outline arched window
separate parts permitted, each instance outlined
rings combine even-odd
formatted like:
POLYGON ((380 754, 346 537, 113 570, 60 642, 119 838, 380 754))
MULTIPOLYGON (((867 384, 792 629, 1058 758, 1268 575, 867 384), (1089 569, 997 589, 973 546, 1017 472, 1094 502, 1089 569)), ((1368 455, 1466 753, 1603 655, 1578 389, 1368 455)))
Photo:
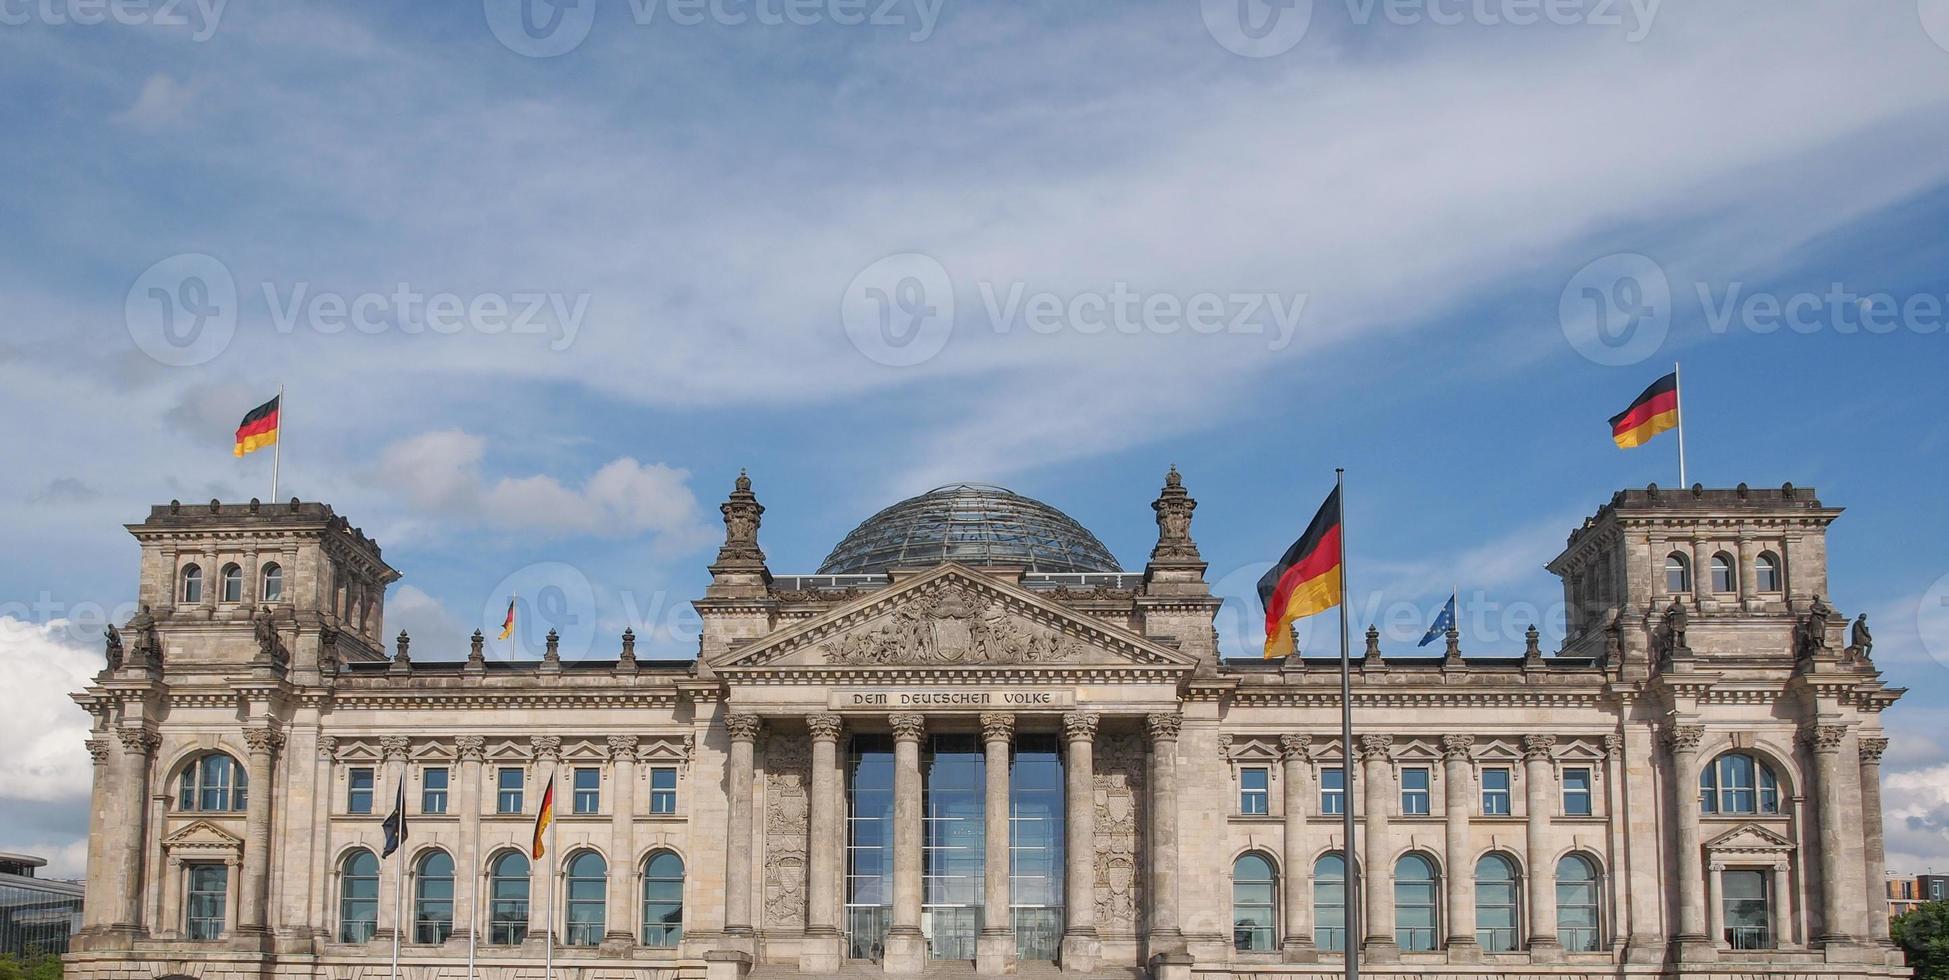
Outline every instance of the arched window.
POLYGON ((264 602, 273 602, 281 599, 284 578, 282 569, 280 564, 273 562, 265 565, 262 570, 262 577, 260 597, 264 602))
POLYGON ((530 883, 529 878, 529 861, 519 851, 508 851, 499 856, 491 865, 489 888, 490 916, 489 943, 495 945, 517 945, 525 942, 528 932, 530 883))
POLYGON ((1513 952, 1519 947, 1519 902, 1520 890, 1515 863, 1503 855, 1489 854, 1479 860, 1475 872, 1475 890, 1477 941, 1484 952, 1513 952))
POLYGON ((1762 593, 1777 593, 1782 591, 1782 585, 1779 558, 1771 552, 1763 552, 1757 557, 1755 565, 1755 590, 1762 593))
POLYGON ((1233 900, 1234 942, 1235 950, 1249 952, 1269 952, 1276 948, 1276 889, 1273 864, 1266 856, 1256 853, 1248 853, 1236 859, 1233 870, 1234 896, 1233 900))
POLYGON ((180 779, 178 810, 186 812, 240 812, 246 808, 247 777, 244 768, 233 757, 221 752, 211 752, 199 756, 183 769, 180 779))
POLYGON ((433 945, 445 942, 453 930, 454 881, 454 861, 444 851, 431 851, 421 858, 416 869, 414 887, 414 943, 433 945))
POLYGON ((234 563, 223 565, 220 574, 220 602, 233 603, 242 601, 243 574, 241 567, 234 563))
POLYGON ((1395 870, 1395 905, 1397 946, 1404 951, 1430 951, 1436 949, 1437 926, 1437 880, 1433 863, 1419 854, 1407 854, 1397 862, 1395 870))
POLYGON ((1710 563, 1712 592, 1719 594, 1729 594, 1737 591, 1737 587, 1734 560, 1724 552, 1713 556, 1710 563))
POLYGON ((340 918, 339 941, 343 943, 364 944, 374 937, 378 913, 380 862, 370 850, 360 849, 350 853, 342 860, 340 868, 340 918))
POLYGON ((1689 594, 1692 590, 1690 565, 1684 555, 1675 552, 1667 556, 1665 567, 1666 591, 1671 594, 1689 594))
POLYGON ((1772 769, 1752 755, 1744 753, 1728 753, 1717 758, 1701 772, 1700 790, 1701 810, 1706 814, 1746 815, 1775 814, 1779 813, 1779 787, 1777 778, 1772 769))
POLYGON ((195 564, 191 564, 184 567, 180 574, 180 594, 181 602, 188 604, 201 603, 203 583, 201 567, 195 564))
POLYGON ((645 866, 642 919, 643 944, 650 947, 671 948, 679 946, 683 933, 683 900, 684 864, 679 856, 670 852, 659 852, 648 859, 645 866))
POLYGON ((607 879, 606 862, 599 853, 584 850, 570 859, 567 866, 566 943, 571 946, 596 946, 601 944, 606 929, 605 906, 607 879))
POLYGON ((1570 952, 1595 952, 1599 950, 1600 933, 1599 906, 1600 896, 1597 867, 1591 860, 1579 855, 1568 855, 1558 863, 1556 874, 1557 936, 1564 950, 1570 952))
POLYGON ((1346 866, 1344 858, 1339 853, 1329 853, 1318 859, 1313 869, 1314 907, 1316 921, 1315 936, 1315 947, 1322 952, 1343 952, 1346 948, 1346 866))

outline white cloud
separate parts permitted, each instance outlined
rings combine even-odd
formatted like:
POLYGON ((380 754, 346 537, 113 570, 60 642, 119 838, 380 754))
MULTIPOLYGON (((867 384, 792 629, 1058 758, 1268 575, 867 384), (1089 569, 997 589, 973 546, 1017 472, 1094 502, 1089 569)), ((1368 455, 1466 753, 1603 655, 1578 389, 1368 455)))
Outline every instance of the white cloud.
POLYGON ((551 475, 539 474, 490 480, 482 473, 486 439, 455 429, 425 433, 390 444, 380 455, 378 480, 402 490, 416 507, 445 517, 476 520, 497 528, 584 534, 601 537, 623 537, 647 533, 656 535, 660 546, 671 551, 694 547, 709 540, 695 496, 688 487, 689 471, 623 456, 600 467, 580 488, 567 485, 551 475))
POLYGON ((1931 869, 1949 870, 1949 761, 1910 769, 1885 771, 1883 782, 1884 820, 1889 870, 1918 874, 1931 869))
POLYGON ((0 746, 0 799, 46 802, 85 798, 90 791, 91 763, 83 744, 90 732, 89 716, 68 697, 86 686, 102 666, 100 653, 64 636, 68 624, 57 620, 44 626, 5 616, 0 618, 0 677, 7 679, 8 709, 0 714, 0 746))
POLYGON ((180 121, 199 93, 200 84, 179 82, 166 74, 157 73, 146 79, 134 103, 113 117, 115 121, 147 131, 154 131, 180 121))

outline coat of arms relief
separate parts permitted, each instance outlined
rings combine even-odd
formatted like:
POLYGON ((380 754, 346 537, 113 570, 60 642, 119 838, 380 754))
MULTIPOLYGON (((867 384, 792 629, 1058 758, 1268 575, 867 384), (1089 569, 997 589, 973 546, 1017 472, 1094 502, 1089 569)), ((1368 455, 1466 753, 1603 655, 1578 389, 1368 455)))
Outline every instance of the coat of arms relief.
POLYGON ((940 581, 914 591, 900 600, 883 626, 834 638, 822 646, 829 664, 898 666, 1078 663, 1101 658, 1101 654, 1085 642, 1054 627, 1029 620, 997 599, 957 581, 940 581))

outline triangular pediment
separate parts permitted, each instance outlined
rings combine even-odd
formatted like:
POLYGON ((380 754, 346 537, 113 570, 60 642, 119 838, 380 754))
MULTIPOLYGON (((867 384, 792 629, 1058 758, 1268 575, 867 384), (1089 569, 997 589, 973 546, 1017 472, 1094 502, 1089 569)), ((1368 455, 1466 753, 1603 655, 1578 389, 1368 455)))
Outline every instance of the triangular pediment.
POLYGON ((226 851, 241 850, 241 838, 208 821, 198 820, 168 835, 162 842, 165 849, 172 850, 226 851))
POLYGON ((833 609, 800 625, 729 652, 714 668, 731 672, 793 668, 826 668, 851 671, 879 668, 1158 668, 1189 672, 1196 659, 1126 630, 1085 617, 1031 591, 952 563, 833 609))
POLYGON ((1710 852, 1759 853, 1774 853, 1794 850, 1795 846, 1791 840, 1759 824, 1747 823, 1736 827, 1711 839, 1706 845, 1706 849, 1710 852))

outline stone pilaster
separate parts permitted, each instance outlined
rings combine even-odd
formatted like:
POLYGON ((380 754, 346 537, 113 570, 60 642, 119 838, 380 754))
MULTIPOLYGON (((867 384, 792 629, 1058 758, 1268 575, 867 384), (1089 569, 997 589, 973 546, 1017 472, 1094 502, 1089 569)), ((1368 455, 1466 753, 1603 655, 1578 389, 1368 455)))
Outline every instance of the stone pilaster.
POLYGON ((815 714, 806 718, 811 740, 811 770, 808 808, 808 883, 806 935, 801 945, 799 967, 801 974, 832 974, 840 969, 842 953, 837 903, 844 887, 841 878, 841 849, 844 841, 839 808, 837 746, 843 731, 843 718, 834 714, 815 714))
POLYGON ((1064 972, 1094 972, 1102 951, 1095 925, 1095 797, 1093 751, 1100 715, 1088 712, 1069 712, 1062 717, 1068 753, 1065 774, 1065 911, 1066 925, 1060 955, 1064 972))
MULTIPOLYGON (((381 859, 381 885, 378 896, 378 922, 375 932, 375 939, 389 941, 395 928, 407 930, 400 934, 402 942, 410 941, 411 934, 406 913, 410 908, 411 896, 401 896, 395 885, 393 862, 404 862, 405 855, 381 859), (399 906, 402 897, 409 903, 405 910, 399 906)), ((393 811, 395 801, 399 799, 408 776, 408 759, 410 740, 407 736, 389 735, 379 738, 387 781, 378 786, 374 806, 374 816, 382 819, 393 811)))
POLYGON ((884 943, 883 971, 890 974, 918 974, 924 970, 927 955, 921 926, 923 858, 921 743, 925 736, 925 719, 922 715, 902 713, 889 716, 895 739, 894 762, 894 868, 892 922, 884 943))
POLYGON ((1860 763, 1861 810, 1865 838, 1863 880, 1866 888, 1867 928, 1869 941, 1891 946, 1889 906, 1886 893, 1886 860, 1881 785, 1881 759, 1890 741, 1886 737, 1862 735, 1857 740, 1860 763))
POLYGON ((1801 738, 1814 755, 1821 883, 1821 931, 1816 940, 1822 947, 1849 947, 1860 943, 1856 923, 1860 920, 1852 896, 1859 890, 1854 886, 1858 879, 1849 874, 1845 848, 1846 828, 1856 815, 1849 812, 1845 801, 1840 752, 1848 731, 1844 725, 1817 724, 1803 730, 1801 738))
POLYGON ((1314 939, 1314 912, 1312 902, 1310 843, 1307 832, 1307 808, 1310 795, 1310 757, 1311 735, 1287 733, 1280 738, 1283 785, 1283 843, 1282 856, 1284 907, 1284 936, 1281 947, 1283 961, 1298 963, 1318 962, 1318 954, 1314 939))
POLYGON ((1703 726, 1682 723, 1671 726, 1666 735, 1673 762, 1673 822, 1677 829, 1678 934, 1675 938, 1680 959, 1687 962, 1707 962, 1716 958, 1716 949, 1709 933, 1698 793, 1700 776, 1699 747, 1703 737, 1703 726))
POLYGON ((1151 956, 1182 951, 1185 947, 1179 908, 1179 809, 1178 747, 1183 718, 1179 713, 1153 713, 1146 719, 1151 751, 1149 825, 1149 899, 1150 903, 1149 952, 1151 956))
POLYGON ((636 848, 633 836, 637 787, 635 758, 639 739, 633 735, 610 735, 605 742, 610 765, 610 796, 611 821, 608 850, 610 862, 606 902, 609 911, 603 945, 617 949, 627 949, 636 943, 636 929, 633 923, 640 917, 628 911, 636 907, 632 885, 637 880, 634 871, 636 848))
POLYGON ((328 907, 329 857, 329 828, 337 739, 328 735, 318 735, 315 762, 312 825, 316 830, 310 843, 310 880, 307 887, 307 920, 314 938, 322 941, 332 934, 335 917, 328 907))
POLYGON ((486 934, 480 928, 481 911, 479 892, 482 877, 480 829, 482 810, 481 794, 483 781, 485 738, 479 735, 461 735, 454 740, 459 760, 457 778, 450 780, 451 804, 458 816, 459 838, 455 884, 455 935, 463 938, 486 934), (460 925, 463 908, 465 925, 464 934, 460 925))
POLYGON ((116 795, 122 806, 121 811, 106 829, 110 839, 114 865, 115 910, 110 929, 129 938, 139 934, 143 929, 141 906, 145 873, 143 852, 145 801, 151 756, 160 744, 160 736, 146 728, 125 727, 115 731, 123 749, 117 759, 115 781, 116 795))
POLYGON ((1368 734, 1359 738, 1358 749, 1362 762, 1362 782, 1364 786, 1364 865, 1359 876, 1364 934, 1361 943, 1365 959, 1374 962, 1393 962, 1398 960, 1392 890, 1391 847, 1388 816, 1391 809, 1389 792, 1393 782, 1391 770, 1392 737, 1384 734, 1368 734))
POLYGON ((1442 738, 1445 831, 1444 838, 1447 881, 1444 915, 1448 953, 1451 962, 1469 962, 1479 958, 1480 948, 1475 934, 1473 849, 1470 837, 1471 800, 1473 783, 1472 749, 1474 736, 1450 734, 1442 738))
POLYGON ((762 731, 761 718, 751 714, 730 714, 725 721, 731 741, 729 759, 727 831, 727 864, 725 878, 725 931, 727 947, 750 954, 755 952, 755 934, 752 861, 756 842, 753 835, 753 799, 755 776, 755 743, 762 731))
POLYGON ((238 914, 239 932, 247 936, 263 936, 268 934, 271 806, 276 795, 273 776, 275 756, 284 741, 283 735, 271 727, 252 727, 243 731, 247 749, 247 777, 246 820, 238 914))
POLYGON ((1561 957, 1562 948, 1556 934, 1555 872, 1549 825, 1555 810, 1554 791, 1556 783, 1551 751, 1557 739, 1552 735, 1527 735, 1523 739, 1526 805, 1526 912, 1529 920, 1528 945, 1533 961, 1549 962, 1561 957))
MULTIPOLYGON (((90 832, 88 836, 87 873, 89 881, 108 881, 107 859, 104 853, 109 837, 107 830, 110 822, 117 817, 109 793, 109 774, 114 740, 99 734, 86 740, 84 744, 91 758, 91 801, 90 832)), ((98 893, 84 897, 83 916, 83 930, 91 935, 111 924, 113 907, 107 897, 98 893)))
POLYGON ((985 841, 983 925, 977 943, 976 971, 987 976, 1016 973, 1018 953, 1011 909, 1010 852, 1010 791, 1009 764, 1015 728, 1014 716, 1004 713, 986 713, 980 719, 985 756, 984 828, 985 841))

